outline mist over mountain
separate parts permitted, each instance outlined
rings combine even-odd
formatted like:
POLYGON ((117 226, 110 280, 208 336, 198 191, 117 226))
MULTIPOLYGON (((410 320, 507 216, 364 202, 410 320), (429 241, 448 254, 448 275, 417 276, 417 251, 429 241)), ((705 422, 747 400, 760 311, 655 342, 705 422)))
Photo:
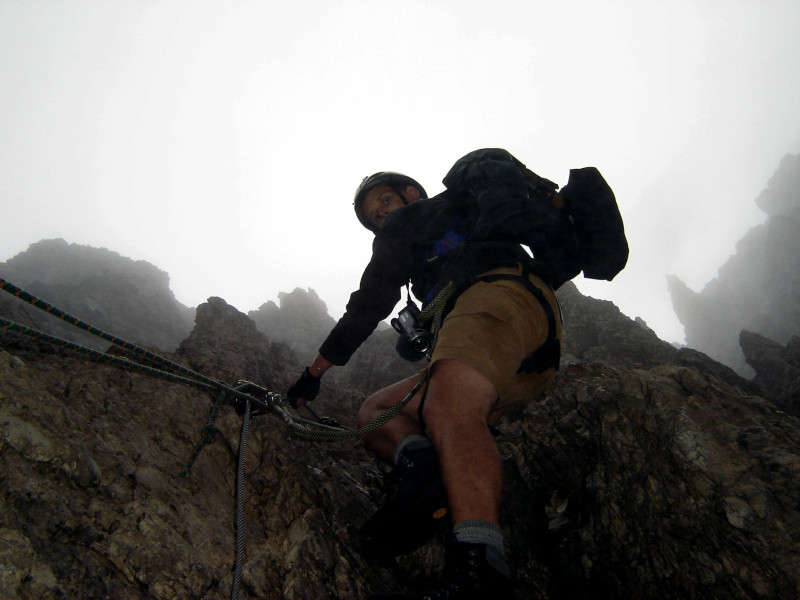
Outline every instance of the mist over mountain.
POLYGON ((740 331, 748 330, 785 345, 795 336, 800 334, 800 155, 786 155, 769 181, 768 186, 754 202, 767 214, 767 222, 749 230, 737 244, 735 252, 719 269, 717 278, 706 284, 701 292, 692 291, 679 277, 670 277, 668 282, 674 308, 685 329, 687 345, 701 351, 730 366, 743 375, 750 377, 755 372, 739 346, 740 331))
MULTIPOLYGON (((62 239, 50 239, 31 244, 27 250, 0 264, 0 277, 92 325, 133 342, 166 350, 174 350, 193 328, 194 310, 178 302, 169 288, 169 275, 146 261, 135 261, 110 250, 69 243, 62 239)), ((13 299, 8 294, 0 294, 0 312, 8 319, 51 333, 69 341, 103 350, 109 344, 98 338, 84 333, 43 312, 13 299)))

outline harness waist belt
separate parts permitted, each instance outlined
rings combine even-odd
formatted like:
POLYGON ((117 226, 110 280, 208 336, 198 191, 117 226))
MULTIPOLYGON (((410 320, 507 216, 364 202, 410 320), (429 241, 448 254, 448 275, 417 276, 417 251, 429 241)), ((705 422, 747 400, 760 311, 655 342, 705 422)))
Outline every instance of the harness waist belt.
POLYGON ((516 373, 542 373, 551 368, 559 369, 560 365, 561 346, 560 341, 556 334, 556 320, 554 312, 550 304, 545 297, 541 289, 532 284, 529 278, 530 271, 527 265, 523 263, 521 274, 499 273, 477 276, 478 281, 491 282, 501 280, 511 280, 520 282, 531 292, 541 305, 545 313, 548 324, 548 335, 544 343, 532 354, 521 362, 516 373))

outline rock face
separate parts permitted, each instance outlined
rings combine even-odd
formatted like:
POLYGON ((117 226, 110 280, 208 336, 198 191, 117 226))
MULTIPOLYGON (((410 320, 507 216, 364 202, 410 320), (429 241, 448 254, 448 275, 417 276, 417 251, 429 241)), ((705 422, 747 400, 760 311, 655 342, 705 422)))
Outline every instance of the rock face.
POLYGON ((785 347, 761 335, 743 330, 740 335, 740 343, 748 364, 757 372, 752 382, 762 389, 780 409, 796 416, 800 417, 800 337, 794 335, 785 347))
MULTIPOLYGON (((14 284, 91 324, 132 342, 169 351, 174 350, 192 329, 194 310, 179 303, 170 290, 168 274, 144 261, 134 261, 111 251, 68 243, 61 239, 41 241, 31 245, 28 250, 0 265, 0 276, 14 284)), ((0 310, 8 319, 46 331, 70 341, 100 349, 109 345, 95 336, 85 335, 80 331, 41 311, 26 305, 3 293, 0 297, 0 310)))
POLYGON ((558 289, 557 295, 563 311, 563 363, 580 361, 587 362, 602 360, 614 366, 627 367, 649 367, 671 361, 677 354, 677 349, 660 339, 641 319, 633 320, 622 314, 612 302, 594 299, 582 295, 572 282, 568 282, 558 289))
POLYGON ((701 351, 733 368, 741 374, 749 377, 753 375, 738 344, 740 331, 745 328, 785 345, 793 335, 800 335, 800 209, 800 155, 789 155, 784 158, 765 191, 756 199, 756 203, 768 216, 767 222, 750 230, 737 244, 735 253, 719 270, 718 277, 707 284, 699 294, 691 290, 679 279, 673 276, 668 282, 674 308, 685 328, 687 345, 701 351))
MULTIPOLYGON (((506 474, 503 520, 510 562, 516 573, 520 599, 635 598, 796 598, 800 587, 800 422, 749 390, 710 358, 668 349, 640 324, 618 314, 612 304, 596 304, 593 331, 570 333, 569 351, 575 364, 565 365, 546 399, 508 412, 498 437, 506 474), (615 344, 605 361, 596 344, 615 344)), ((0 350, 0 473, 0 598, 218 599, 230 597, 234 556, 235 477, 241 421, 232 408, 222 408, 216 442, 203 449, 189 477, 178 476, 210 416, 211 396, 190 387, 61 354, 30 343, 16 342, 0 350)), ((357 528, 376 506, 381 471, 359 442, 311 443, 293 439, 283 421, 271 414, 253 418, 247 440, 244 521, 245 541, 242 598, 356 600, 378 591, 412 590, 412 581, 438 573, 443 554, 439 540, 395 562, 362 555, 357 540, 357 528)), ((214 378, 247 379, 280 391, 295 378, 299 359, 284 345, 270 342, 248 318, 218 298, 198 308, 196 327, 171 358, 214 378)), ((345 388, 326 388, 314 407, 352 425, 359 394, 345 388)), ((566 289, 565 314, 581 303, 594 304, 566 289)))
MULTIPOLYGON (((522 481, 520 496, 508 506, 509 515, 529 513, 527 541, 538 549, 529 557, 547 568, 547 593, 560 598, 745 598, 796 597, 798 586, 797 530, 799 493, 794 478, 800 465, 797 442, 798 421, 781 413, 762 399, 747 395, 694 368, 668 366, 624 371, 597 364, 567 370, 543 404, 526 407, 519 421, 507 424, 509 439, 504 449, 522 481)), ((529 598, 542 597, 540 589, 531 589, 529 598)))
POLYGON ((180 343, 177 353, 189 361, 193 369, 231 383, 240 378, 256 381, 273 389, 280 389, 294 382, 287 367, 298 362, 294 354, 285 344, 274 344, 262 333, 258 331, 255 323, 220 298, 210 298, 207 303, 200 305, 197 310, 196 325, 187 339, 180 343))
POLYGON ((271 301, 264 304, 257 310, 248 313, 260 331, 264 332, 272 339, 289 343, 301 362, 308 364, 315 358, 320 344, 336 322, 328 313, 326 305, 313 289, 303 290, 297 287, 292 293, 279 293, 279 305, 271 301))
POLYGON ((423 360, 416 362, 407 361, 399 356, 395 350, 399 334, 392 328, 378 330, 359 348, 345 367, 331 372, 333 376, 332 381, 336 386, 349 388, 362 397, 411 375, 427 367, 427 362, 423 360))
MULTIPOLYGON (((298 369, 302 369, 313 361, 320 346, 337 321, 327 313, 327 308, 313 289, 303 290, 297 287, 291 294, 281 293, 279 297, 280 307, 273 302, 264 303, 258 310, 247 313, 255 322, 258 329, 272 340, 284 343, 294 351, 299 360, 298 369)), ((398 336, 394 330, 382 323, 377 330, 356 352, 346 366, 332 370, 325 378, 325 383, 333 387, 345 387, 362 396, 412 374, 423 367, 423 363, 411 363, 399 357, 393 350, 398 336)))

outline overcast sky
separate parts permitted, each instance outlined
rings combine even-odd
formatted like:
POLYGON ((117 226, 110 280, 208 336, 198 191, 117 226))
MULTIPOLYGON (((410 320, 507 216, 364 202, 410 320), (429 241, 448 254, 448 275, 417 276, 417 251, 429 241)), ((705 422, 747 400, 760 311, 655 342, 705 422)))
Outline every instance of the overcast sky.
POLYGON ((470 150, 490 146, 505 147, 539 174, 565 185, 570 168, 595 165, 617 193, 632 252, 627 269, 611 283, 575 280, 585 294, 614 301, 626 315, 643 318, 664 340, 683 341, 683 331, 672 310, 665 277, 674 273, 698 291, 715 275, 745 231, 766 219, 753 202, 786 153, 800 153, 800 2, 794 0, 547 1, 357 0, 279 2, 234 0, 0 0, 0 261, 7 260, 42 238, 62 237, 69 242, 108 248, 168 271, 176 298, 190 307, 219 295, 245 313, 295 287, 313 287, 338 319, 368 260, 372 236, 353 218, 352 195, 361 178, 381 169, 408 172, 434 194, 452 163, 470 150))

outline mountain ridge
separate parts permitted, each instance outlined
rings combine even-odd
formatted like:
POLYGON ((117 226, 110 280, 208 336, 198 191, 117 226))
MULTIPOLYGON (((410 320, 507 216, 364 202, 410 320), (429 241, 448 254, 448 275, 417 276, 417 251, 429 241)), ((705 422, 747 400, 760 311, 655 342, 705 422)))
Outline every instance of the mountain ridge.
POLYGON ((717 277, 707 283, 700 292, 692 291, 679 277, 668 277, 668 286, 674 309, 685 329, 687 345, 703 352, 726 364, 747 378, 755 375, 739 344, 740 331, 746 330, 761 334, 781 344, 787 344, 792 336, 800 335, 800 205, 800 155, 788 155, 783 158, 764 191, 754 201, 767 215, 766 222, 750 229, 737 243, 734 252, 719 269, 717 277))
MULTIPOLYGON (((641 319, 627 317, 611 302, 589 298, 568 282, 558 292, 564 318, 563 364, 550 391, 538 402, 510 408, 498 428, 505 479, 502 523, 520 597, 535 599, 646 598, 689 599, 798 597, 800 583, 800 336, 778 341, 742 328, 736 341, 755 375, 749 379, 694 347, 677 348, 659 338, 641 319)), ((95 362, 18 334, 0 331, 0 596, 6 598, 227 599, 233 581, 235 476, 241 439, 241 417, 225 405, 213 421, 215 397, 194 388, 95 362), (178 477, 201 438, 216 439, 201 450, 188 477, 178 477)), ((383 561, 360 551, 357 527, 377 507, 385 465, 374 460, 358 441, 312 443, 295 440, 283 421, 269 414, 253 418, 244 459, 244 595, 268 599, 356 600, 377 592, 414 590, 413 580, 430 578, 440 569, 444 547, 439 539, 396 561, 383 561)), ((192 310, 174 300, 164 271, 106 250, 44 240, 28 254, 0 264, 0 275, 113 333, 159 350, 168 359, 230 385, 243 378, 281 394, 297 377, 334 322, 313 289, 296 289, 246 315, 216 296, 192 310), (87 257, 61 270, 47 264, 55 252, 61 258, 87 257)), ((376 331, 346 366, 327 375, 312 410, 351 427, 364 396, 425 366, 404 361, 394 352, 395 331, 376 331)), ((0 315, 71 337, 73 327, 6 294, 0 294, 0 315)))
MULTIPOLYGON (((628 319, 632 338, 617 324, 618 310, 609 303, 600 305, 591 334, 582 339, 543 400, 510 410, 499 426, 505 477, 502 523, 520 597, 535 599, 644 598, 790 598, 800 592, 800 515, 797 482, 800 472, 800 420, 737 385, 741 381, 701 354, 686 362, 683 351, 657 343, 643 326, 628 319), (633 358, 632 347, 642 347, 634 366, 621 367, 593 358, 593 340, 618 347, 617 365, 633 358), (658 354, 671 348, 669 360, 658 364, 658 354)), ((216 442, 203 447, 188 478, 178 477, 210 419, 214 398, 202 391, 90 361, 27 340, 1 336, 0 345, 0 458, 5 476, 0 478, 1 594, 5 598, 227 599, 233 579, 235 476, 242 422, 234 409, 223 407, 215 422, 216 442)), ((377 505, 383 469, 356 440, 323 444, 294 440, 282 420, 264 414, 251 422, 244 465, 245 475, 243 592, 248 598, 353 600, 388 590, 413 592, 413 580, 429 578, 440 569, 444 549, 439 539, 396 561, 382 561, 359 550, 358 526, 377 505)), ((283 390, 296 376, 297 357, 286 345, 270 341, 247 316, 217 297, 198 307, 195 327, 170 359, 220 380, 248 379, 273 390, 283 390)), ((313 410, 352 425, 362 393, 325 383, 313 410)), ((591 300, 575 296, 564 300, 566 314, 591 300)))

